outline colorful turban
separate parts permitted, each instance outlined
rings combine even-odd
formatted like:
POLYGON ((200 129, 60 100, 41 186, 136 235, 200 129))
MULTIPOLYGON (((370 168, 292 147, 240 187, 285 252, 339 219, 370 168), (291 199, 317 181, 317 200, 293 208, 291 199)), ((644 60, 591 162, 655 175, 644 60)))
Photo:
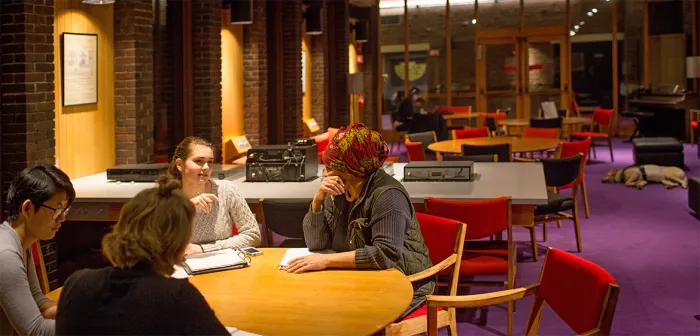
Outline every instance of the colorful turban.
POLYGON ((371 174, 377 171, 382 166, 388 155, 388 147, 386 143, 378 132, 368 129, 364 124, 358 123, 353 123, 346 128, 342 127, 333 138, 330 142, 323 155, 322 162, 333 171, 346 172, 358 177, 363 177, 371 174))

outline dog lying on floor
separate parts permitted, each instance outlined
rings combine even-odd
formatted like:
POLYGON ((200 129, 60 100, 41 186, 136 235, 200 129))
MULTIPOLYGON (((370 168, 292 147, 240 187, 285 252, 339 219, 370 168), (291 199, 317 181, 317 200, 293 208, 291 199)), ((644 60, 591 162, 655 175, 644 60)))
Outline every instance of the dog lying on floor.
POLYGON ((630 166, 622 170, 616 169, 611 170, 602 180, 603 183, 623 183, 629 187, 635 187, 640 190, 650 182, 662 183, 669 189, 679 186, 686 189, 688 184, 688 179, 684 171, 676 166, 642 165, 640 166, 630 166))

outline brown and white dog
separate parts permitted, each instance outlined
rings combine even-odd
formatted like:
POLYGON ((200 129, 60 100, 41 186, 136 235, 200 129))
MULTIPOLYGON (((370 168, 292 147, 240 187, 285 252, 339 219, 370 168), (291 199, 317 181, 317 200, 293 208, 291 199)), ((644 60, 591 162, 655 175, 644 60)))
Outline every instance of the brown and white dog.
POLYGON ((611 170, 602 180, 603 183, 623 183, 629 187, 635 187, 640 190, 650 182, 663 183, 668 189, 680 186, 687 189, 688 179, 684 171, 678 167, 670 166, 646 165, 640 166, 631 166, 622 170, 616 169, 611 170))

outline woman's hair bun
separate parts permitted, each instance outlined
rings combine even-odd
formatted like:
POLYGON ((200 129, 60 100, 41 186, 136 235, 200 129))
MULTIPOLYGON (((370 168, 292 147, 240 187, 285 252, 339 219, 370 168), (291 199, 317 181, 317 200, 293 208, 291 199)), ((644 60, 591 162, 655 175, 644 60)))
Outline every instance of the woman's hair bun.
POLYGON ((181 188, 181 182, 177 179, 167 174, 158 177, 157 181, 159 190, 159 194, 164 197, 170 196, 173 192, 173 191, 177 190, 181 188))

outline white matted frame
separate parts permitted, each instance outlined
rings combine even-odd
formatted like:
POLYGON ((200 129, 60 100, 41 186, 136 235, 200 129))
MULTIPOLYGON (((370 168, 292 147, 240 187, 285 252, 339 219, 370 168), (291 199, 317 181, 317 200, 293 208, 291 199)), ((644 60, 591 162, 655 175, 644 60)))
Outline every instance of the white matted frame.
POLYGON ((97 34, 63 33, 61 37, 61 69, 62 101, 62 106, 71 106, 91 104, 96 104, 98 101, 98 38, 97 34))

